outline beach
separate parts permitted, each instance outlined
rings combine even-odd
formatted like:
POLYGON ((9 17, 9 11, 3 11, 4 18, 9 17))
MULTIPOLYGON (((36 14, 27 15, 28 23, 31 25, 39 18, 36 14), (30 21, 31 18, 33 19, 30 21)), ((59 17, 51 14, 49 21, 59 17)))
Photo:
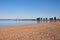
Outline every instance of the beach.
POLYGON ((45 23, 31 24, 18 26, 12 26, 0 27, 0 40, 60 40, 60 21, 58 21, 54 22, 45 23))

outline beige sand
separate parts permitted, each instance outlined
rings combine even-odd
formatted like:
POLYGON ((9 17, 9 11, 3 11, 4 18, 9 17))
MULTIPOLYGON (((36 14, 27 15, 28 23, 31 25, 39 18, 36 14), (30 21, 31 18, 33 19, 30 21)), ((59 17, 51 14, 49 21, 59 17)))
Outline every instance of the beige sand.
POLYGON ((56 21, 58 22, 45 23, 37 24, 33 24, 20 26, 16 26, 4 27, 0 27, 0 40, 60 40, 60 21, 56 21))

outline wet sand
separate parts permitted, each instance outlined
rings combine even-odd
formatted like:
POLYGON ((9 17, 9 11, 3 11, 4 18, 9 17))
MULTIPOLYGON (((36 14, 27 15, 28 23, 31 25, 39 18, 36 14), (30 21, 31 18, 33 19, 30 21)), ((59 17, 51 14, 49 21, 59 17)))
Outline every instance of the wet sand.
POLYGON ((57 22, 44 23, 36 24, 32 24, 20 26, 12 26, 4 27, 0 27, 0 40, 60 40, 60 21, 55 21, 57 22))

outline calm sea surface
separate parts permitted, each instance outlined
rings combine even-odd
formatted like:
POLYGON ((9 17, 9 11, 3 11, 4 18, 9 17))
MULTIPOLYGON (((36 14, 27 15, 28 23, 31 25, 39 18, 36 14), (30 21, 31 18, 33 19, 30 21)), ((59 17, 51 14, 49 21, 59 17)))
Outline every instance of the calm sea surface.
POLYGON ((21 25, 32 24, 38 23, 35 21, 0 21, 0 27, 3 26, 10 26, 21 25))

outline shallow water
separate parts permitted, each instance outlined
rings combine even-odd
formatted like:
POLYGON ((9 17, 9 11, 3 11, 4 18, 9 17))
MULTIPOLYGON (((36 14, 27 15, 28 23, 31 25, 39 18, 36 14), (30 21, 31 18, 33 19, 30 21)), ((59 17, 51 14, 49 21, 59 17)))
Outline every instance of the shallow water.
POLYGON ((0 26, 10 26, 21 25, 32 24, 38 23, 35 21, 0 21, 0 26))
POLYGON ((49 20, 47 21, 43 21, 43 20, 39 22, 40 21, 17 21, 5 20, 0 20, 0 27, 5 26, 11 26, 22 25, 32 24, 41 23, 45 23, 43 22, 47 23, 45 22, 51 22, 49 20))

